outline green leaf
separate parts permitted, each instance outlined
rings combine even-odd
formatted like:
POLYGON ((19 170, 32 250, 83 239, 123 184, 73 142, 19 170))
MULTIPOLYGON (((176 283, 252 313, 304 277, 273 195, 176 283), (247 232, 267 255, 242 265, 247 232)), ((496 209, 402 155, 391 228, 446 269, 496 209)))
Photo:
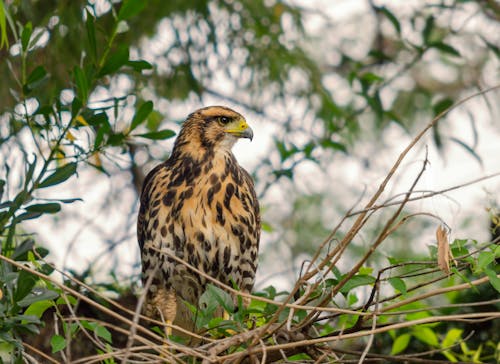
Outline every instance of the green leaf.
POLYGON ((464 142, 454 137, 450 137, 450 140, 456 143, 462 147, 468 152, 477 160, 480 165, 483 165, 483 162, 481 158, 472 147, 471 147, 464 142))
POLYGON ((487 41, 484 37, 480 36, 483 41, 484 42, 485 42, 488 48, 495 54, 497 58, 500 58, 500 48, 496 45, 487 41))
POLYGON ((97 325, 94 330, 95 334, 103 339, 109 343, 112 343, 112 337, 110 332, 107 328, 103 326, 97 325))
POLYGON ((61 207, 59 203, 46 203, 44 204, 38 204, 32 205, 25 207, 26 210, 31 212, 52 213, 56 213, 60 211, 61 207))
POLYGON ((345 145, 341 143, 333 141, 329 139, 325 139, 321 141, 320 144, 323 148, 327 148, 344 152, 345 153, 347 153, 347 149, 345 145))
POLYGON ((426 20, 426 21, 422 34, 424 42, 424 44, 428 44, 430 40, 431 35, 434 28, 434 18, 431 14, 426 20))
POLYGON ((444 348, 450 347, 456 344, 461 338, 463 331, 464 330, 460 329, 453 328, 448 331, 445 337, 442 342, 441 347, 444 348))
POLYGON ((480 252, 478 256, 478 260, 476 270, 480 271, 484 270, 485 267, 495 260, 495 255, 493 252, 489 252, 483 251, 484 252, 480 252))
POLYGON ((94 16, 90 13, 88 9, 86 11, 87 20, 86 21, 86 26, 87 36, 89 44, 89 54, 91 58, 94 62, 97 60, 97 46, 95 30, 95 20, 94 16))
POLYGON ((106 75, 115 73, 117 71, 124 65, 128 62, 129 58, 129 50, 126 46, 121 46, 115 52, 110 55, 101 69, 99 73, 99 77, 106 75))
POLYGON ((43 66, 39 66, 34 69, 33 70, 28 77, 24 86, 23 84, 23 90, 24 94, 28 94, 38 86, 45 78, 47 74, 46 70, 43 66))
POLYGON ((143 71, 141 70, 151 69, 154 67, 148 62, 143 60, 131 61, 130 59, 126 64, 126 65, 131 67, 134 71, 139 72, 143 71))
POLYGON ((485 267, 484 270, 489 279, 490 284, 500 293, 500 279, 497 275, 494 270, 490 269, 489 267, 485 267))
POLYGON ((405 282, 400 278, 395 277, 393 278, 389 278, 388 280, 391 285, 394 289, 398 291, 404 295, 407 294, 407 290, 405 282))
POLYGON ((384 6, 380 7, 377 9, 382 12, 392 24, 398 34, 401 34, 401 27, 399 21, 395 15, 384 6))
POLYGON ((28 48, 30 40, 32 33, 32 23, 30 22, 28 22, 24 27, 21 34, 21 43, 23 52, 26 52, 28 48))
POLYGON ((53 335, 51 339, 51 343, 52 353, 55 353, 65 349, 67 344, 65 338, 60 335, 53 335))
POLYGON ((459 57, 461 56, 459 52, 453 47, 443 42, 432 42, 427 45, 430 47, 438 49, 443 52, 451 55, 459 57))
POLYGON ((373 284, 376 281, 374 277, 367 275, 355 275, 348 281, 346 283, 340 290, 340 292, 344 294, 349 292, 352 289, 360 286, 369 285, 373 284))
POLYGON ((225 291, 215 285, 209 284, 206 291, 208 295, 206 298, 211 304, 215 301, 218 305, 222 306, 225 310, 230 312, 234 311, 234 303, 232 297, 225 291))
POLYGON ((433 108, 434 116, 436 116, 440 114, 451 107, 454 103, 455 102, 451 99, 449 98, 445 98, 440 100, 433 105, 433 108))
POLYGON ((108 119, 108 115, 104 112, 103 112, 92 115, 88 120, 87 119, 88 124, 94 126, 99 126, 103 125, 110 128, 110 124, 108 119))
POLYGON ((45 300, 52 300, 56 299, 59 295, 57 292, 46 289, 41 289, 41 293, 31 294, 29 294, 21 300, 20 300, 16 303, 21 307, 25 307, 37 302, 45 300))
POLYGON ((439 341, 437 336, 434 331, 430 328, 428 327, 417 326, 412 328, 412 332, 415 337, 422 342, 423 342, 433 347, 438 347, 439 345, 439 341))
POLYGON ((3 196, 4 191, 4 187, 6 183, 5 180, 1 180, 0 178, 0 202, 3 196))
POLYGON ((58 184, 62 183, 68 179, 76 173, 77 163, 70 163, 56 169, 54 173, 41 182, 38 186, 38 188, 44 188, 58 184))
POLYGON ((25 297, 30 293, 37 282, 38 278, 34 275, 26 271, 21 270, 18 275, 16 288, 14 292, 14 300, 16 303, 21 300, 25 297))
POLYGON ((118 19, 119 21, 124 20, 126 20, 140 13, 144 8, 146 4, 146 2, 142 0, 126 0, 124 1, 123 1, 122 5, 118 13, 118 19))
POLYGON ((8 34, 7 35, 6 16, 6 12, 3 1, 0 1, 0 31, 1 35, 0 44, 0 48, 1 50, 4 46, 7 48, 9 47, 8 34))
POLYGON ((32 315, 41 318, 44 313, 46 310, 54 305, 54 302, 50 300, 41 300, 43 301, 39 301, 32 304, 25 310, 24 314, 27 315, 32 315))
POLYGON ((34 247, 34 240, 32 239, 26 239, 20 244, 16 247, 13 253, 10 258, 14 260, 27 260, 27 252, 32 250, 34 247))
POLYGON ((16 222, 19 222, 32 219, 35 219, 41 216, 43 214, 40 212, 26 212, 19 215, 15 217, 16 222))
POLYGON ((394 340, 391 351, 391 355, 396 355, 402 352, 407 348, 411 338, 411 334, 406 333, 399 336, 394 340))
POLYGON ((133 130, 145 120, 150 114, 153 110, 153 102, 151 101, 147 101, 140 106, 133 118, 131 123, 130 130, 131 131, 133 130))
POLYGON ((175 136, 175 132, 171 130, 167 129, 166 129, 158 131, 141 134, 133 135, 136 137, 140 137, 155 140, 161 140, 170 138, 174 136, 175 136))
POLYGON ((81 100, 83 104, 85 104, 89 94, 89 83, 87 77, 85 73, 80 67, 76 66, 75 66, 73 70, 73 74, 75 81, 75 82, 77 89, 77 94, 81 100))

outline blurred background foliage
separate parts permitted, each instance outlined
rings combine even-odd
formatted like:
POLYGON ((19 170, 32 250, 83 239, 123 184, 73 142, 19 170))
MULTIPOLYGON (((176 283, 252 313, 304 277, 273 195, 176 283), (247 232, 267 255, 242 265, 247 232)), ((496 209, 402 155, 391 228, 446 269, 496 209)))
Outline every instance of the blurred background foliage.
MULTIPOLYGON (((146 172, 167 156, 180 123, 193 109, 210 104, 223 103, 243 112, 257 131, 258 146, 244 146, 239 152, 254 177, 265 214, 260 287, 278 273, 293 281, 303 261, 309 257, 366 187, 369 193, 386 173, 385 152, 405 146, 394 139, 413 136, 429 120, 469 94, 499 85, 500 7, 496 1, 317 1, 233 0, 133 1, 56 1, 0 0, 0 230, 3 255, 20 258, 34 242, 49 249, 54 262, 86 281, 138 282, 138 252, 135 240, 136 200, 146 172), (284 263, 273 270, 264 268, 278 256, 284 263)), ((467 133, 460 133, 446 116, 433 130, 429 143, 445 160, 451 144, 462 150, 464 158, 483 166, 484 158, 477 150, 484 120, 498 137, 499 90, 481 96, 477 102, 463 105, 459 117, 466 120, 467 133)), ((413 250, 401 244, 430 225, 426 220, 412 223, 398 232, 378 258, 413 255, 413 250)), ((354 257, 363 252, 364 241, 349 247, 354 257)), ((380 227, 375 223, 364 236, 367 242, 380 227)), ((33 282, 17 293, 18 299, 35 286, 33 282)), ((495 206, 497 195, 491 194, 491 207, 495 206)))

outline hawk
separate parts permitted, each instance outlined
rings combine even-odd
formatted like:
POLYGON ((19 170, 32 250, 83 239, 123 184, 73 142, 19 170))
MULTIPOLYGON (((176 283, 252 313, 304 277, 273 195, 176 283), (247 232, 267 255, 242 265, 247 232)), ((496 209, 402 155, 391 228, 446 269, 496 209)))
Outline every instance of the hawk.
POLYGON ((232 152, 232 148, 239 138, 253 138, 253 132, 241 114, 222 106, 212 106, 197 110, 187 117, 175 142, 170 158, 153 169, 145 179, 141 195, 137 230, 142 262, 142 277, 146 292, 146 315, 163 318, 167 324, 167 335, 173 333, 168 324, 174 324, 194 332, 194 324, 190 311, 183 302, 196 306, 208 283, 207 279, 172 257, 176 257, 228 286, 235 284, 244 292, 251 292, 254 283, 260 234, 260 223, 259 206, 251 176, 239 165, 232 152))

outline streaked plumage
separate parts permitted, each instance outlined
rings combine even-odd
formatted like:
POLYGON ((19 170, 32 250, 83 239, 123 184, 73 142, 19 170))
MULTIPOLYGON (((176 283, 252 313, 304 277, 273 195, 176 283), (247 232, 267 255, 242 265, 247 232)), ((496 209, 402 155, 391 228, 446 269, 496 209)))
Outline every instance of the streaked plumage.
POLYGON ((238 164, 230 149, 239 138, 252 138, 253 134, 243 117, 238 113, 226 107, 214 106, 198 110, 190 115, 183 125, 169 159, 152 170, 146 178, 143 186, 138 222, 138 239, 141 250, 143 280, 145 284, 154 272, 146 297, 146 313, 151 316, 162 316, 168 323, 172 323, 193 331, 193 324, 190 313, 182 302, 184 300, 196 306, 208 280, 153 248, 167 251, 229 286, 235 282, 242 291, 250 292, 254 283, 260 234, 259 206, 250 175, 238 164))

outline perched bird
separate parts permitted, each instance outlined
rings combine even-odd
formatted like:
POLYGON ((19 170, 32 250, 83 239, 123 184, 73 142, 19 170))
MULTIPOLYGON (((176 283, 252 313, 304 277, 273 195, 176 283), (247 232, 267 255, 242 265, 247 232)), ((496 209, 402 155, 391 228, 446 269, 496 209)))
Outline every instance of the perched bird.
MULTIPOLYGON (((260 223, 259 206, 251 177, 238 163, 231 150, 238 138, 253 138, 253 132, 242 115, 226 107, 220 106, 211 106, 192 112, 184 123, 174 145, 170 158, 153 169, 146 177, 141 194, 137 231, 141 251, 143 283, 146 288, 146 315, 163 318, 167 324, 175 324, 190 331, 194 330, 193 318, 184 301, 196 306, 208 283, 207 279, 171 257, 174 256, 232 288, 233 282, 244 292, 251 292, 254 283, 260 234, 260 223)), ((167 334, 173 333, 167 327, 167 334)))

